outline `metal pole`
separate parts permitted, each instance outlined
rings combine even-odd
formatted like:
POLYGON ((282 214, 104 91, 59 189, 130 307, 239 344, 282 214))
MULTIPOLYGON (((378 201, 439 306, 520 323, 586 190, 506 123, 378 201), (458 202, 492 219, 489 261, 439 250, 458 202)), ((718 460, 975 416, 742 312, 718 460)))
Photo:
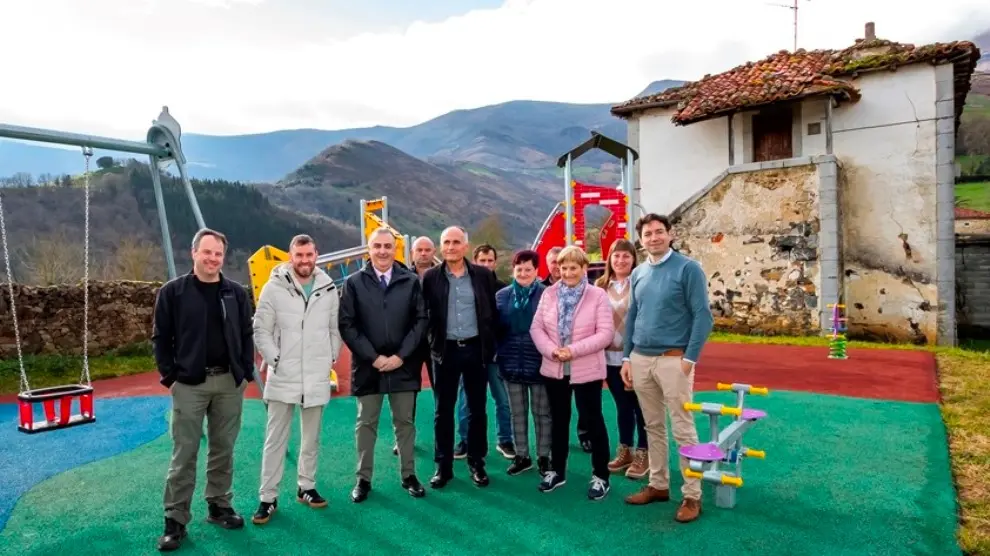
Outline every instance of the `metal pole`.
POLYGON ((38 142, 61 144, 149 155, 163 158, 171 156, 171 152, 162 146, 141 142, 71 133, 52 130, 0 124, 0 137, 38 142))
POLYGON ((367 246, 366 223, 366 200, 362 199, 360 201, 360 213, 359 217, 360 223, 360 245, 367 246))
POLYGON ((573 210, 574 205, 572 197, 573 193, 571 181, 571 170, 572 158, 570 153, 568 153, 564 170, 565 192, 565 245, 569 246, 573 245, 574 239, 574 233, 573 210))
POLYGON ((195 218, 198 226, 201 229, 206 227, 200 208, 189 178, 185 168, 185 163, 176 158, 175 162, 179 170, 180 175, 195 218))
POLYGON ((158 214, 162 236, 162 245, 166 260, 169 279, 173 279, 177 276, 176 271, 172 246, 168 226, 166 211, 163 196, 160 173, 158 165, 159 161, 156 156, 150 155, 150 169, 156 201, 158 214))
POLYGON ((626 237, 635 244, 637 240, 635 228, 635 225, 638 218, 635 212, 636 206, 636 201, 633 196, 634 170, 634 160, 632 150, 627 149, 625 164, 626 168, 625 177, 626 181, 624 187, 626 198, 627 227, 626 232, 626 237))
POLYGON ((407 234, 403 236, 404 242, 404 261, 407 266, 411 265, 411 253, 410 236, 407 234))
POLYGON ((389 225, 388 218, 388 201, 387 196, 383 196, 382 199, 382 218, 381 216, 382 221, 385 225, 389 225))

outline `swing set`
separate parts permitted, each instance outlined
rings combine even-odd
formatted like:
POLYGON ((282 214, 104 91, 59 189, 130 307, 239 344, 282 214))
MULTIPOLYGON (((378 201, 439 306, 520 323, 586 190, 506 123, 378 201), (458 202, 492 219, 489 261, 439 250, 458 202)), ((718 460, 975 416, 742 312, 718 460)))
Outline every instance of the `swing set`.
POLYGON ((88 355, 90 213, 90 162, 94 148, 147 155, 149 158, 169 279, 177 277, 161 185, 160 171, 165 170, 173 161, 177 166, 197 224, 202 229, 205 224, 185 167, 186 161, 180 145, 181 125, 169 114, 167 105, 148 130, 145 142, 84 135, 57 131, 0 124, 0 138, 78 146, 82 148, 85 161, 84 188, 84 279, 82 368, 79 383, 32 389, 25 367, 15 300, 13 272, 10 261, 2 194, 0 194, 0 232, 7 278, 7 286, 20 373, 18 430, 30 434, 66 428, 95 422, 94 389, 91 381, 88 355), (35 407, 41 404, 43 419, 35 421, 35 407), (78 412, 73 413, 73 403, 78 399, 78 412))

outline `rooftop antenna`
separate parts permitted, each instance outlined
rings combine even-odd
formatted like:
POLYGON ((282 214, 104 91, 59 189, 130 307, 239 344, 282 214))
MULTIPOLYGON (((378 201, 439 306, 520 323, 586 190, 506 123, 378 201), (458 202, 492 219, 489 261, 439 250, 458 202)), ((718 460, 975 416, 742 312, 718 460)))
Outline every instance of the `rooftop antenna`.
POLYGON ((771 3, 767 3, 767 5, 786 8, 793 11, 793 51, 797 51, 798 37, 798 18, 799 0, 794 0, 793 5, 771 3))

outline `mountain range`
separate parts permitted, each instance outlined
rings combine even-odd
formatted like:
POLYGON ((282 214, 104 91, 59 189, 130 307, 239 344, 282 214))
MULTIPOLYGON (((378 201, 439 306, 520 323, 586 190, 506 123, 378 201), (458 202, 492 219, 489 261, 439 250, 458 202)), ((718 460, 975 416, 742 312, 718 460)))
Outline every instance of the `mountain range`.
MULTIPOLYGON (((417 125, 403 128, 382 126, 336 130, 303 129, 230 136, 183 133, 182 142, 191 176, 206 179, 221 179, 255 183, 275 182, 294 171, 328 147, 349 140, 379 141, 428 162, 472 162, 499 169, 536 169, 549 167, 562 154, 588 138, 590 130, 594 130, 621 141, 626 139, 626 123, 610 114, 612 103, 584 104, 532 101, 511 101, 501 104, 451 112, 417 125)), ((0 177, 20 172, 35 174, 76 174, 82 170, 82 158, 78 150, 0 140, 0 177)), ((644 91, 660 90, 681 84, 681 81, 664 80, 650 84, 644 91)), ((595 153, 581 160, 593 165, 607 162, 608 158, 595 153)), ((96 150, 94 156, 126 156, 119 153, 96 150)))

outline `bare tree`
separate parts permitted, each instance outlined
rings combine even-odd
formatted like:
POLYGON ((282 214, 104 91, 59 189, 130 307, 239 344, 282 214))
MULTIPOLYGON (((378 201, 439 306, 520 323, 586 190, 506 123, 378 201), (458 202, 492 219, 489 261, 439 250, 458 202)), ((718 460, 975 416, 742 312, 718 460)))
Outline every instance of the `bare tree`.
POLYGON ((83 277, 83 249, 81 243, 70 241, 64 231, 45 236, 33 238, 27 246, 16 251, 19 256, 20 265, 26 272, 26 276, 22 276, 19 281, 23 283, 32 283, 45 286, 78 281, 83 277))
POLYGON ((113 262, 114 274, 114 279, 143 281, 162 278, 164 271, 160 248, 150 242, 132 237, 126 237, 118 244, 113 262))

